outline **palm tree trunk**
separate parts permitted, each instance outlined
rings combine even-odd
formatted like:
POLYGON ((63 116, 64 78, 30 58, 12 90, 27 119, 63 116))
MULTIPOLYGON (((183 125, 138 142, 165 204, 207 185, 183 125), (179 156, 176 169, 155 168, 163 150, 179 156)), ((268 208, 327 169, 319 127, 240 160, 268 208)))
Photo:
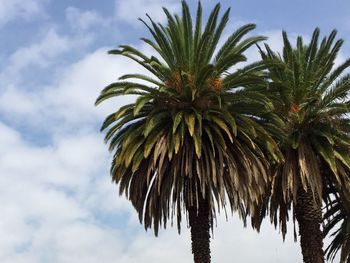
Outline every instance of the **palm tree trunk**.
POLYGON ((195 206, 189 207, 189 222, 191 230, 192 251, 194 258, 195 263, 211 263, 210 248, 210 232, 209 211, 208 200, 200 198, 198 210, 195 206))
POLYGON ((306 192, 301 186, 298 190, 298 195, 296 204, 294 208, 297 221, 298 221, 299 227, 300 242, 301 246, 304 263, 324 263, 323 236, 321 230, 322 217, 321 204, 314 199, 311 189, 309 189, 306 192))

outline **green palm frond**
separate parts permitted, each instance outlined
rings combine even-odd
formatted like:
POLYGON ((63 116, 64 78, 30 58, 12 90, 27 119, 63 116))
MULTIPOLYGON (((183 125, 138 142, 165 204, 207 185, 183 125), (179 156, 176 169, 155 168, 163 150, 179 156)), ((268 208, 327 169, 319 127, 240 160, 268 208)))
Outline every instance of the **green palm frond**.
POLYGON ((332 240, 328 246, 325 252, 328 260, 333 262, 337 254, 340 252, 340 263, 345 263, 349 261, 350 257, 350 206, 349 201, 343 198, 340 198, 340 195, 336 194, 333 199, 329 202, 324 215, 324 226, 323 230, 324 236, 329 236, 332 240))

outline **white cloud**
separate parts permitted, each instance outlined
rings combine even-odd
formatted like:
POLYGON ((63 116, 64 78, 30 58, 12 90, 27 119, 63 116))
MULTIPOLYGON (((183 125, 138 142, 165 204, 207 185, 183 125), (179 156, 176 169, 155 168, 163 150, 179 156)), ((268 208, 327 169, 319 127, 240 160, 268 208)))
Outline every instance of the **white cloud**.
POLYGON ((167 8, 170 12, 178 12, 180 7, 180 1, 172 0, 129 0, 127 1, 115 0, 116 10, 116 18, 136 26, 141 25, 141 22, 137 20, 139 17, 147 21, 146 13, 150 15, 152 19, 156 22, 164 22, 166 18, 162 8, 163 6, 167 8))
MULTIPOLYGON (((24 123, 38 125, 45 122, 49 124, 45 127, 52 132, 54 130, 56 134, 66 131, 68 125, 70 131, 83 126, 91 129, 92 125, 102 121, 106 114, 118 109, 114 106, 129 103, 134 100, 132 96, 120 97, 95 107, 94 103, 101 90, 107 85, 117 80, 121 75, 132 72, 144 73, 143 69, 135 63, 131 62, 123 57, 108 55, 106 47, 87 55, 79 61, 70 65, 62 71, 58 79, 53 80, 52 86, 38 87, 35 92, 27 91, 21 86, 12 85, 7 88, 4 93, 0 94, 0 108, 2 112, 17 119, 21 119, 24 123), (20 103, 23 99, 24 103, 20 103)), ((149 52, 147 47, 141 45, 141 49, 149 52)))
POLYGON ((68 122, 78 122, 95 121, 99 110, 93 105, 98 95, 102 88, 114 81, 116 81, 122 72, 126 72, 128 68, 124 66, 125 60, 108 55, 106 49, 102 49, 88 55, 81 60, 69 67, 63 74, 61 79, 56 88, 48 90, 45 95, 50 103, 55 108, 54 110, 68 122))
MULTIPOLYGON (((3 124, 0 124, 0 135, 3 152, 0 157, 0 185, 2 190, 0 194, 0 205, 4 213, 0 225, 0 262, 14 262, 13 258, 22 253, 29 253, 38 260, 32 262, 48 262, 39 257, 45 257, 45 251, 51 253, 57 250, 66 249, 66 253, 54 255, 54 260, 49 262, 68 262, 60 256, 74 257, 79 250, 73 249, 79 246, 85 247, 86 252, 97 246, 96 242, 100 243, 101 254, 115 253, 112 248, 106 249, 102 241, 115 238, 113 232, 96 226, 93 210, 104 203, 104 198, 99 198, 98 195, 107 196, 115 191, 115 187, 109 183, 107 170, 108 160, 105 148, 100 137, 95 134, 81 134, 73 138, 65 138, 57 141, 51 146, 41 147, 25 143, 19 133, 3 124), (84 203, 92 189, 98 202, 92 210, 90 203, 84 203), (108 185, 96 193, 94 183, 101 181, 108 185), (69 242, 77 232, 81 233, 73 241, 69 242)), ((117 198, 114 203, 119 203, 117 198)), ((69 262, 77 262, 73 260, 69 262)))
POLYGON ((18 0, 1 0, 0 3, 0 26, 1 26, 13 20, 18 19, 30 19, 36 16, 43 16, 43 5, 48 1, 46 0, 24 0, 26 1, 18 0))
POLYGON ((73 7, 68 7, 65 12, 66 12, 66 18, 67 20, 74 29, 81 30, 86 30, 91 28, 92 27, 97 25, 101 27, 101 26, 105 26, 109 24, 110 22, 108 18, 104 18, 97 13, 97 12, 93 10, 83 11, 77 8, 73 7))
POLYGON ((54 27, 51 27, 43 36, 43 38, 38 42, 28 46, 20 48, 11 55, 9 59, 9 65, 4 73, 18 73, 18 71, 30 66, 38 66, 44 68, 49 66, 60 56, 72 50, 72 49, 87 45, 91 40, 89 34, 82 38, 79 37, 77 38, 66 36, 59 35, 54 27))
POLYGON ((88 263, 103 262, 112 262, 122 255, 123 241, 117 231, 110 229, 105 229, 96 225, 78 222, 79 223, 70 224, 65 226, 59 231, 55 233, 55 239, 57 243, 56 249, 56 262, 84 262, 88 263), (65 242, 61 241, 65 240, 65 242))
POLYGON ((0 96, 0 107, 4 113, 7 112, 13 112, 13 111, 19 114, 24 115, 28 113, 29 112, 34 112, 38 106, 34 104, 33 95, 25 91, 21 91, 19 90, 15 87, 11 85, 6 88, 8 89, 4 89, 4 90, 0 96))
MULTIPOLYGON (((64 59, 60 58, 73 50, 80 49, 88 45, 92 39, 90 34, 79 35, 72 37, 58 34, 56 28, 52 27, 43 35, 39 42, 23 47, 18 48, 14 53, 9 56, 6 66, 0 73, 0 78, 2 85, 2 91, 0 94, 0 111, 8 116, 35 117, 30 115, 42 114, 30 120, 26 120, 39 125, 34 121, 39 119, 49 109, 48 105, 44 105, 46 101, 43 101, 43 93, 47 86, 35 86, 35 93, 29 88, 27 82, 28 80, 22 77, 23 72, 30 72, 30 76, 35 78, 29 80, 29 82, 46 76, 35 75, 39 72, 50 74, 57 74, 61 69, 64 59)), ((53 80, 49 82, 54 83, 56 78, 53 75, 53 80)))

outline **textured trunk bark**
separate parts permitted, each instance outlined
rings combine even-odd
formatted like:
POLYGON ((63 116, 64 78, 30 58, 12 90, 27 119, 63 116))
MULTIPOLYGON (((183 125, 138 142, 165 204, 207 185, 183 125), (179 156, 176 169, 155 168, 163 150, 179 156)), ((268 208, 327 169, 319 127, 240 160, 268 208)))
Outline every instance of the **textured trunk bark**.
POLYGON ((297 221, 298 221, 299 227, 300 242, 301 246, 304 263, 324 263, 323 238, 321 230, 322 217, 321 204, 315 201, 312 194, 312 190, 305 191, 301 186, 298 191, 298 195, 297 202, 294 208, 297 221))
POLYGON ((194 258, 195 263, 211 263, 210 248, 210 235, 209 208, 207 200, 200 200, 199 205, 198 212, 196 207, 189 207, 189 222, 191 230, 192 250, 194 258))

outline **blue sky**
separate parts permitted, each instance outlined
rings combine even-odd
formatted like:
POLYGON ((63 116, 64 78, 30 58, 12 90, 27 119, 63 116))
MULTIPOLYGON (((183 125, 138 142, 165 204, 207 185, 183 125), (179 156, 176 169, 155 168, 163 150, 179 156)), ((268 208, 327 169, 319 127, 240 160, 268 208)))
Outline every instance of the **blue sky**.
MULTIPOLYGON (((132 63, 124 59, 107 55, 106 51, 120 44, 131 44, 145 52, 152 51, 138 40, 149 33, 136 18, 148 12, 157 21, 164 21, 161 6, 165 6, 174 11, 179 10, 179 1, 169 0, 115 0, 96 1, 92 0, 0 0, 0 195, 0 263, 34 263, 118 262, 122 263, 179 262, 192 262, 189 233, 185 225, 180 236, 171 228, 161 232, 158 238, 143 230, 131 205, 123 198, 118 196, 117 187, 112 184, 108 173, 110 157, 98 129, 105 115, 133 98, 118 98, 95 109, 93 103, 100 90, 123 74, 142 70, 132 63)), ((268 36, 270 45, 276 49, 281 47, 280 32, 284 28, 292 38, 301 33, 307 39, 317 25, 324 36, 337 27, 340 36, 346 40, 338 61, 343 60, 350 55, 350 1, 344 1, 278 0, 221 1, 224 8, 232 7, 229 30, 245 23, 256 22, 258 27, 255 33, 268 36)), ((250 229, 243 229, 242 224, 235 215, 227 221, 223 215, 218 220, 212 243, 213 262, 264 262, 301 262, 301 256, 298 244, 294 243, 291 228, 285 243, 266 220, 259 235, 250 229)), ((209 11, 217 1, 203 0, 204 10, 209 11)), ((258 58, 254 49, 247 53, 251 60, 258 58)), ((197 2, 189 1, 193 11, 197 2)))

